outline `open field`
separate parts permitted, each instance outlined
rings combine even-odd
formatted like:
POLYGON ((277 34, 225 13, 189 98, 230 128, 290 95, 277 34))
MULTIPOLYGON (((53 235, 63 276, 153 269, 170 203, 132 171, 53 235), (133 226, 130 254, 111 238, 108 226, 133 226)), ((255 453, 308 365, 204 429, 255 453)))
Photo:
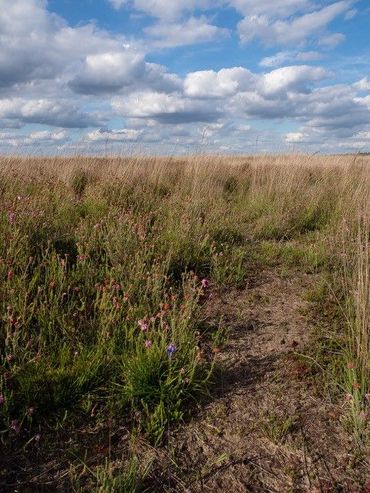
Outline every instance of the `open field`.
POLYGON ((0 158, 0 492, 125 492, 370 492, 370 477, 370 160, 370 156, 294 156, 154 158, 0 158))

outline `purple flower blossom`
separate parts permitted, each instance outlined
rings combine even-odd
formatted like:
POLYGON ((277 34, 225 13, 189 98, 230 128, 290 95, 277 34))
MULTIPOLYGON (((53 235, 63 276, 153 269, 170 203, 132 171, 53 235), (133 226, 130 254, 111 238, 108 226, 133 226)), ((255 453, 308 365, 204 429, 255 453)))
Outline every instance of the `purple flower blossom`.
POLYGON ((170 343, 167 348, 167 353, 170 358, 172 358, 172 357, 176 350, 176 345, 174 343, 170 343))
POLYGON ((144 319, 140 319, 138 322, 138 324, 142 332, 147 332, 149 328, 149 326, 148 322, 144 319))
POLYGON ((18 421, 19 420, 13 420, 12 419, 10 428, 17 434, 20 432, 20 425, 18 421))
POLYGON ((209 286, 209 280, 205 278, 203 280, 202 278, 201 284, 202 288, 207 289, 209 286))
POLYGON ((5 401, 4 395, 2 394, 0 394, 0 405, 3 405, 5 401))
POLYGON ((8 215, 8 222, 13 225, 14 223, 15 225, 16 219, 16 213, 12 212, 9 212, 8 215))

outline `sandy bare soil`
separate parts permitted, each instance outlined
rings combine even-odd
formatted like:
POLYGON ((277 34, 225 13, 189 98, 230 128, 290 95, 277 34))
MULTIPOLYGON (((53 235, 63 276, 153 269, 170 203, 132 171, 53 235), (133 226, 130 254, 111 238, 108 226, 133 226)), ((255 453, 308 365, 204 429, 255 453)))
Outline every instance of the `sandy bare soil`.
POLYGON ((172 434, 166 457, 161 458, 162 465, 168 463, 159 476, 158 491, 173 492, 302 492, 349 492, 364 491, 359 485, 370 478, 366 478, 367 465, 352 452, 353 445, 340 424, 341 408, 330 401, 313 382, 309 361, 300 356, 313 338, 315 333, 309 302, 305 301, 305 294, 315 281, 315 276, 299 274, 285 278, 271 271, 264 271, 243 290, 212 295, 204 308, 209 323, 217 323, 221 316, 229 332, 228 343, 218 357, 223 368, 216 396, 188 425, 172 434))

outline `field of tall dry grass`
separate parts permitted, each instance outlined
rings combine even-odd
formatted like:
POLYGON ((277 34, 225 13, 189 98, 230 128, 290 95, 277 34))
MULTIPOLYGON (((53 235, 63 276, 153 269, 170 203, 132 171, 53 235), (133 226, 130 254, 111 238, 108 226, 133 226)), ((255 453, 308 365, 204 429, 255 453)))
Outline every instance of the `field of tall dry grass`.
MULTIPOLYGON (((97 491, 101 492, 168 491, 200 491, 204 464, 194 462, 192 476, 179 465, 175 474, 157 460, 140 453, 144 445, 161 454, 169 451, 169 437, 199 418, 199 410, 217 397, 231 330, 224 316, 210 323, 205 314, 211 312, 214 300, 223 293, 243 291, 266 270, 283 279, 310 276, 310 291, 295 293, 310 302, 308 316, 316 328, 297 355, 294 345, 291 351, 305 366, 305 377, 335 408, 335 418, 349 444, 351 471, 335 485, 341 466, 328 476, 329 486, 323 487, 318 473, 302 488, 287 485, 287 491, 370 491, 367 455, 369 450, 370 410, 370 156, 272 156, 252 157, 195 156, 184 158, 87 158, 0 158, 0 426, 1 440, 0 491, 97 491)), ((269 439, 282 448, 281 436, 291 429, 288 415, 283 424, 269 423, 269 439)), ((281 491, 256 486, 253 477, 243 491, 281 491)))

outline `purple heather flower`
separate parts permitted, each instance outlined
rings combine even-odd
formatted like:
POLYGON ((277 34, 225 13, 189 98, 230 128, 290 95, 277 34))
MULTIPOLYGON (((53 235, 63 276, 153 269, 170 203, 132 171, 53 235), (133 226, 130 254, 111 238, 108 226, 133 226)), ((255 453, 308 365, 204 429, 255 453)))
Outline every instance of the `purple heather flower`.
POLYGON ((171 358, 176 350, 176 345, 174 343, 170 343, 167 348, 167 353, 170 358, 171 358))
POLYGON ((20 432, 20 425, 18 421, 19 420, 13 420, 12 419, 10 428, 17 434, 20 432))
POLYGON ((204 279, 203 278, 201 282, 202 288, 204 288, 205 289, 209 287, 209 280, 205 278, 204 279))
POLYGON ((143 332, 147 332, 149 328, 149 324, 148 323, 145 319, 142 319, 138 321, 138 324, 140 328, 142 331, 143 332))
POLYGON ((16 221, 16 213, 12 212, 9 212, 8 215, 8 220, 10 224, 14 224, 16 221))

